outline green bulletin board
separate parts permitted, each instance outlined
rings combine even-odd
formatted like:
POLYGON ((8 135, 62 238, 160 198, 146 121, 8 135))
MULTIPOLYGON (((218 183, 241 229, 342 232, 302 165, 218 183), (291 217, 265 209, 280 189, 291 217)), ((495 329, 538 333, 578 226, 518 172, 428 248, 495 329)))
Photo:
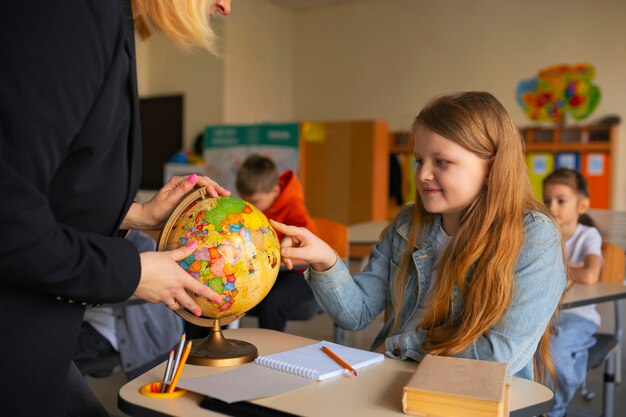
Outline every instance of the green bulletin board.
POLYGON ((205 130, 203 155, 207 174, 223 186, 232 191, 233 195, 237 195, 235 184, 237 171, 242 162, 251 154, 256 153, 269 157, 275 162, 280 172, 289 169, 299 174, 300 125, 295 123, 287 124, 264 124, 208 126, 205 130))

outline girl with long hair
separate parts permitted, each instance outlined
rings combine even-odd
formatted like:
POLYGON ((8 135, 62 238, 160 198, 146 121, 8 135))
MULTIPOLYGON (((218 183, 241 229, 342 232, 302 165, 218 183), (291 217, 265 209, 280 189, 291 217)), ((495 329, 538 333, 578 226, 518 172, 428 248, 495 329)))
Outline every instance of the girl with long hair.
POLYGON ((550 365, 548 355, 549 325, 566 284, 566 272, 560 233, 544 206, 534 197, 526 168, 521 136, 503 107, 492 94, 482 92, 461 92, 436 98, 419 113, 412 127, 416 168, 417 198, 415 204, 400 211, 370 253, 369 263, 362 272, 352 276, 330 247, 305 229, 273 223, 277 230, 285 234, 282 244, 282 255, 288 267, 295 258, 311 264, 306 276, 318 302, 339 326, 351 330, 362 329, 384 311, 386 320, 372 347, 394 358, 419 360, 426 354, 464 357, 508 363, 508 374, 531 379, 535 376, 534 356, 540 366, 537 379, 541 381, 550 365))
MULTIPOLYGON (((598 281, 603 261, 601 249, 602 239, 592 220, 586 213, 590 205, 589 187, 583 175, 572 169, 560 168, 548 175, 543 182, 543 201, 559 225, 564 238, 572 281, 584 284, 592 284, 598 281)), ((565 414, 567 406, 578 388, 585 380, 587 373, 588 349, 595 344, 594 334, 601 323, 601 317, 593 304, 561 311, 555 324, 550 349, 554 363, 556 377, 555 406, 552 411, 547 414, 551 417, 559 417, 565 414)))

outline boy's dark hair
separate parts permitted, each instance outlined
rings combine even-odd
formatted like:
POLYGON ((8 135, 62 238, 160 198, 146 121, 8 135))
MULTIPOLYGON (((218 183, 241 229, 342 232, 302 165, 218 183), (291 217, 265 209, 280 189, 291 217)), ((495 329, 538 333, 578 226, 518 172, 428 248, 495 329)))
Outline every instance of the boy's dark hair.
MULTIPOLYGON (((558 168, 546 177, 544 178, 543 183, 544 188, 548 184, 562 184, 570 187, 580 196, 586 198, 590 198, 589 186, 584 176, 576 170, 565 168, 558 168)), ((589 226, 595 227, 595 223, 593 221, 586 213, 579 216, 579 223, 589 226)))
POLYGON ((243 162, 238 171, 236 181, 236 186, 238 193, 242 196, 250 196, 258 192, 270 192, 274 186, 278 183, 279 175, 276 165, 271 159, 258 154, 252 154, 243 162))

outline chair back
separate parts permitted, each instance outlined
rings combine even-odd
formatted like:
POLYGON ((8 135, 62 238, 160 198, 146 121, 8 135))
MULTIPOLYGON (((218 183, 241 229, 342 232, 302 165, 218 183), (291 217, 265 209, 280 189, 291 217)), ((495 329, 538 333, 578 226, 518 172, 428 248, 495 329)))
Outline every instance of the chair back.
POLYGON ((348 259, 349 242, 347 226, 343 224, 326 218, 314 217, 313 220, 315 223, 319 237, 327 243, 332 249, 336 251, 339 257, 344 261, 348 259))
POLYGON ((604 264, 600 272, 599 282, 623 285, 624 283, 624 276, 626 268, 626 254, 623 248, 611 243, 603 242, 602 247, 602 255, 604 259, 604 264))

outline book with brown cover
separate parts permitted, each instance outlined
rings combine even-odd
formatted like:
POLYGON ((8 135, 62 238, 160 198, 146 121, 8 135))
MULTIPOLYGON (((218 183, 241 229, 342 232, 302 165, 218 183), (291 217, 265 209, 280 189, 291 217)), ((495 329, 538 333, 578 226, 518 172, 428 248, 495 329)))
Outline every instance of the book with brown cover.
POLYGON ((428 417, 499 417, 508 415, 508 390, 505 389, 507 364, 496 362, 450 357, 427 355, 422 360, 414 374, 403 389, 402 405, 404 413, 428 417))

